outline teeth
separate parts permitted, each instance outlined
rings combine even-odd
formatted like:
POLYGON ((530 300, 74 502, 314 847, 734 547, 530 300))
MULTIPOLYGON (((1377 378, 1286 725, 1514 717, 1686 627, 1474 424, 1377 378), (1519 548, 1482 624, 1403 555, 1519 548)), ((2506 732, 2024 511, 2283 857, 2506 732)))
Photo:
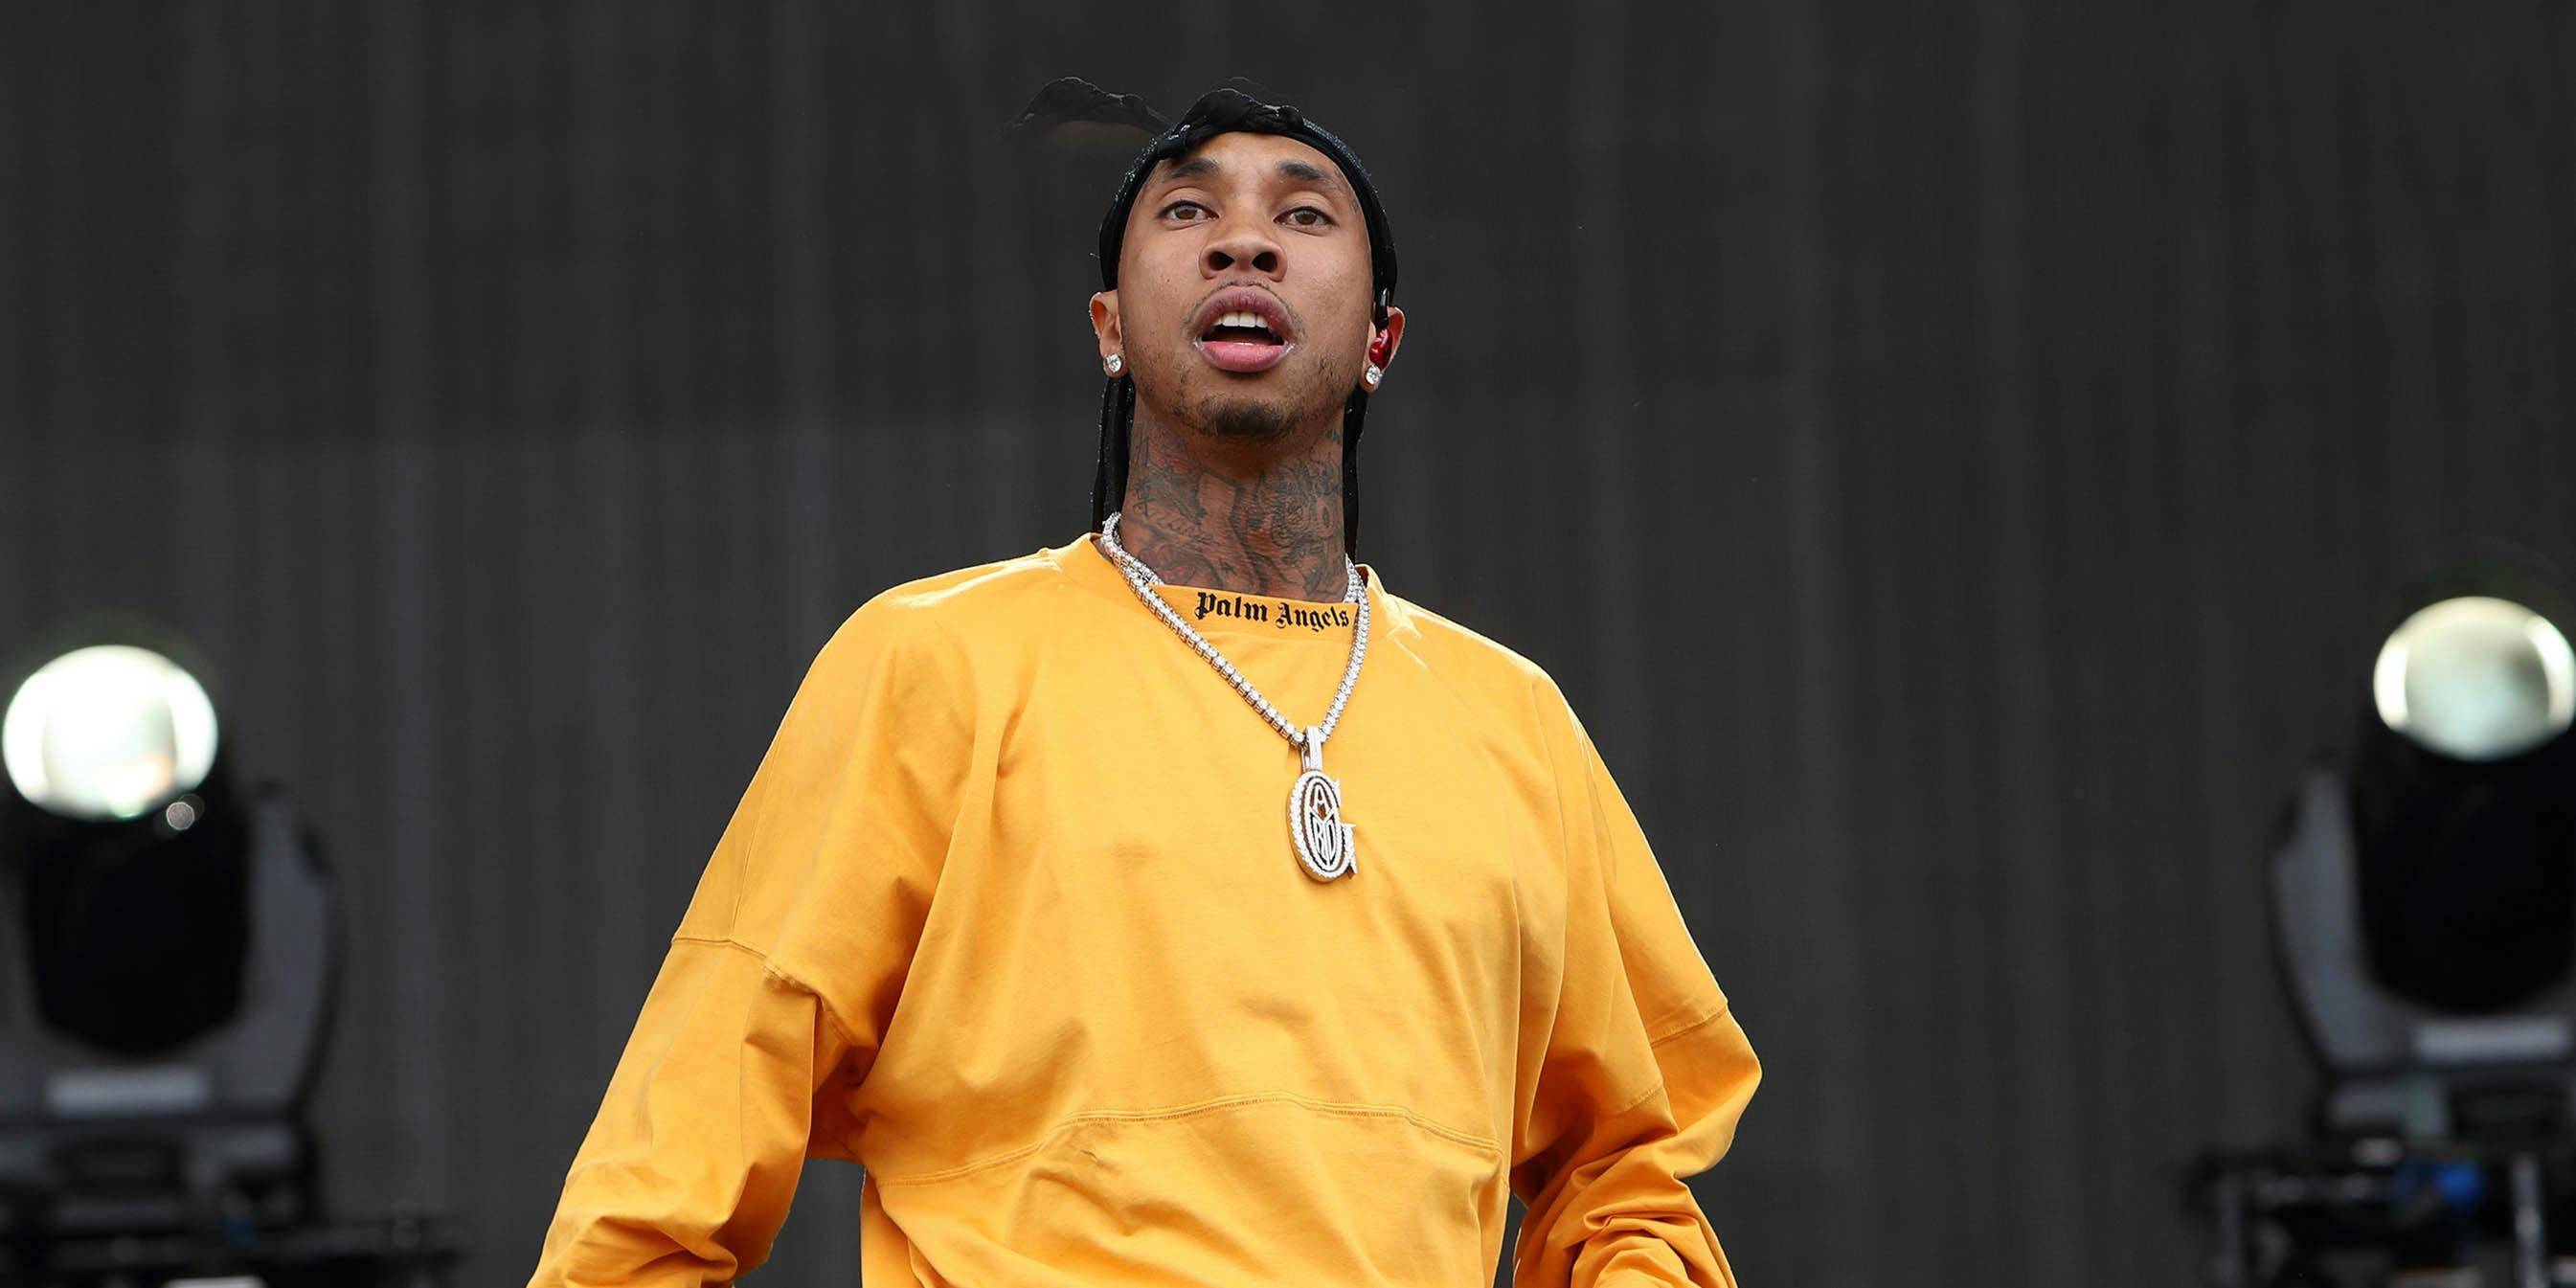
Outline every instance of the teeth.
POLYGON ((1231 311, 1220 316, 1215 325, 1255 328, 1268 332, 1272 330, 1269 325, 1259 314, 1247 311, 1231 311))

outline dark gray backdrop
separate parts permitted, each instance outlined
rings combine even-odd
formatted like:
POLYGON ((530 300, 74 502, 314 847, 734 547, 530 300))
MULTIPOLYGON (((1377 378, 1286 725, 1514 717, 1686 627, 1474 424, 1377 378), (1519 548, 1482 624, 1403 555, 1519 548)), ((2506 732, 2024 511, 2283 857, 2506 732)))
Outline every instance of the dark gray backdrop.
MULTIPOLYGON (((1379 172, 1404 254, 1408 344, 1371 421, 1365 553, 1398 591, 1514 645, 1554 672, 1595 731, 1770 1071, 1733 1155, 1696 1185, 1748 1284, 2182 1283, 2191 1266, 2177 1170, 2201 1143, 2256 1144, 2292 1132, 2312 1075, 2269 970, 2257 866, 2271 818, 2303 756, 2344 734, 2396 584, 2489 538, 2576 556, 2567 360, 2576 331, 2568 5, 1787 0, 1695 7, 1384 6, 1316 16, 1253 6, 505 4, 0 4, 0 645, 81 609, 137 609, 188 630, 214 658, 244 762, 296 786, 335 849, 360 933, 320 1117, 345 1208, 414 1202, 468 1218, 471 1283, 517 1282, 689 887, 813 650, 848 609, 893 581, 1067 541, 1086 521, 1097 373, 1082 319, 1091 231, 1125 152, 1016 154, 993 133, 1046 77, 1073 70, 1175 109, 1224 74, 1251 74, 1347 136, 1379 172)), ((856 1171, 815 1167, 768 1282, 850 1282, 856 1171)))

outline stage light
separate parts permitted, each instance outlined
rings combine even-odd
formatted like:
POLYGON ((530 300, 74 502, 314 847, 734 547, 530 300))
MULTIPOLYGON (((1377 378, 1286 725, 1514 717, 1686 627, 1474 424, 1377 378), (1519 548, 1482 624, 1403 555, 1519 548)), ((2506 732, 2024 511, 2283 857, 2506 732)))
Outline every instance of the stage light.
POLYGON ((2373 695, 2378 716, 2386 726, 2438 754, 2469 761, 2496 761, 2528 751, 2567 731, 2576 712, 2576 657, 2558 626, 2524 605, 2492 596, 2462 596, 2435 603, 2412 614, 2385 641, 2374 669, 2373 695))
POLYGON ((184 643, 150 624, 119 620, 79 624, 1 680, 0 753, 11 789, 0 791, 0 944, 14 968, 0 968, 0 1247, 46 1247, 71 1258, 83 1247, 206 1229, 209 1213, 231 1213, 245 1233, 306 1225, 317 1206, 304 1108, 327 1032, 340 950, 331 894, 313 837, 281 788, 238 782, 218 738, 217 705, 184 643))
POLYGON ((2274 865, 2275 922, 2291 986, 2329 1076, 2322 1116, 2329 1129, 2441 1138, 2534 1114, 2558 1122, 2576 1108, 2576 847, 2576 668, 2557 595, 2528 577, 2457 571, 2421 587, 2373 657, 2353 747, 2342 762, 2315 766, 2297 799, 2274 865))
POLYGON ((17 864, 28 963, 40 1017, 50 1028, 120 1057, 146 1057, 182 1048, 230 1020, 240 1007, 250 938, 249 842, 242 802, 231 792, 218 755, 215 710, 204 685, 163 650, 118 641, 84 644, 49 657, 17 685, 0 720, 0 755, 20 798, 0 819, 0 841, 17 864))
POLYGON ((2522 556, 2503 566, 2453 571, 2414 587, 2373 654, 2354 658, 2355 739, 2346 756, 2320 758, 2298 789, 2271 861, 2272 910, 2282 971, 2324 1073, 2309 1139, 2288 1149, 2203 1154, 2190 1191, 2210 1219, 2212 1280, 2231 1285, 2434 1281, 2403 1271, 2440 1266, 2441 1283, 2480 1281, 2481 1248, 2508 1244, 2514 1284, 2559 1283, 2574 1241, 2563 1233, 2576 1189, 2576 732, 2576 660, 2564 631, 2576 614, 2522 556))
POLYGON ((95 820, 132 819, 163 808, 203 782, 216 756, 217 732, 213 707, 201 682, 161 654, 133 645, 108 644, 75 649, 41 666, 19 686, 0 719, 0 754, 12 783, 30 803, 63 817, 95 820))

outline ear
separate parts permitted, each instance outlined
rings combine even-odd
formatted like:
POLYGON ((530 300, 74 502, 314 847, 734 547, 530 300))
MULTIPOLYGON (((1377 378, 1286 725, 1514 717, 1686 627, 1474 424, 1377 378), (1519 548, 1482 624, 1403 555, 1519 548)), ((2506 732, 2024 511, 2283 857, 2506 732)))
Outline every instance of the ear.
POLYGON ((1123 336, 1118 310, 1117 294, 1114 289, 1093 294, 1090 298, 1089 308, 1098 348, 1099 357, 1104 367, 1110 356, 1123 353, 1123 336))
POLYGON ((1387 310, 1387 321, 1385 327, 1375 329, 1368 348, 1370 360, 1383 370, 1390 369, 1392 359, 1400 345, 1406 319, 1401 308, 1390 305, 1387 310))

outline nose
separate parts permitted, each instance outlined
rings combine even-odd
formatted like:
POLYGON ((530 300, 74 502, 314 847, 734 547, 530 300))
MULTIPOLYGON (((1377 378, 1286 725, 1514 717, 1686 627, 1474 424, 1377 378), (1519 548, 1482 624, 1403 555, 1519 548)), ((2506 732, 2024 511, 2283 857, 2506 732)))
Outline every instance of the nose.
POLYGON ((1254 272, 1276 278, 1280 272, 1281 253, 1266 224, 1250 219, 1233 219, 1220 229, 1205 249, 1202 270, 1209 277, 1222 276, 1239 265, 1247 266, 1254 272))

